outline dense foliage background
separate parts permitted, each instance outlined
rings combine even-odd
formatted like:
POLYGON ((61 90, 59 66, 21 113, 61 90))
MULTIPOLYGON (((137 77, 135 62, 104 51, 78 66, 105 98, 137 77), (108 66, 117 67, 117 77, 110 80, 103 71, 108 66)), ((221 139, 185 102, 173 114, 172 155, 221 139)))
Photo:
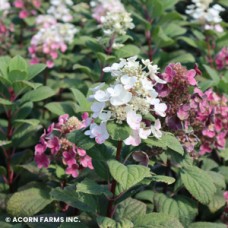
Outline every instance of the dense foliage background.
POLYGON ((228 227, 228 148, 226 142, 228 134, 228 31, 228 2, 224 0, 121 0, 98 0, 94 1, 66 0, 18 0, 14 1, 0 0, 0 227, 100 227, 105 228, 112 227, 217 228, 228 227), (77 217, 78 222, 67 223, 60 220, 56 222, 32 222, 25 219, 21 222, 13 222, 4 218, 30 217, 77 217))

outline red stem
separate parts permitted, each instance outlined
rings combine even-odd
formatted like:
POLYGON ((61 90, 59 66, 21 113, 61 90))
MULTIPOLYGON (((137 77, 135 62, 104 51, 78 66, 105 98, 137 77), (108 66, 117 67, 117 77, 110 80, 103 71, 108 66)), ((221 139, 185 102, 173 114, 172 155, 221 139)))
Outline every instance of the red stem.
MULTIPOLYGON (((13 153, 10 148, 6 150, 4 154, 5 154, 6 163, 7 175, 7 183, 9 186, 10 192, 13 192, 12 186, 13 182, 13 177, 14 173, 12 169, 11 168, 11 160, 13 153)), ((12 111, 13 110, 9 109, 6 114, 7 116, 8 121, 7 132, 6 137, 8 141, 10 141, 12 137, 13 133, 12 120, 12 111)), ((10 101, 14 101, 16 97, 16 96, 12 88, 9 88, 10 100, 10 101)))
MULTIPOLYGON (((9 149, 7 149, 5 154, 6 158, 7 177, 7 181, 9 186, 10 192, 13 192, 12 186, 13 180, 13 171, 11 169, 11 150, 9 149)), ((11 120, 12 116, 11 116, 12 114, 10 109, 7 114, 8 119, 7 136, 7 140, 9 140, 10 142, 12 135, 12 125, 11 120)))
POLYGON ((148 48, 148 57, 151 62, 153 58, 152 40, 151 37, 151 32, 148 30, 146 30, 145 34, 147 42, 148 48))
MULTIPOLYGON (((112 218, 114 214, 115 210, 115 207, 113 207, 113 202, 116 200, 115 195, 115 191, 117 182, 116 182, 114 178, 112 181, 111 187, 111 191, 113 195, 113 196, 110 200, 108 206, 107 213, 107 217, 112 218)), ((120 161, 120 157, 121 153, 122 145, 123 142, 122 141, 118 141, 116 156, 116 160, 119 161, 120 161)))
MULTIPOLYGON (((145 32, 145 35, 148 47, 148 57, 151 62, 153 58, 152 40, 152 38, 151 33, 149 29, 148 28, 145 32)), ((146 7, 144 6, 145 17, 147 21, 151 24, 152 24, 152 20, 146 7)))
MULTIPOLYGON (((105 53, 108 55, 111 55, 112 51, 112 47, 115 40, 115 34, 113 34, 109 41, 109 46, 105 49, 105 53)), ((101 83, 103 81, 104 75, 103 69, 104 65, 102 63, 100 64, 101 72, 99 80, 101 83)))

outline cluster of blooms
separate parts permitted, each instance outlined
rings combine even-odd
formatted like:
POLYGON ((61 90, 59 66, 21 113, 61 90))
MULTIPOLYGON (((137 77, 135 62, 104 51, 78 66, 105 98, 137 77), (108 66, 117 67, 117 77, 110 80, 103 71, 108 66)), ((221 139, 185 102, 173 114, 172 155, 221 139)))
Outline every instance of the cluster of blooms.
POLYGON ((114 34, 117 35, 124 35, 128 29, 132 29, 134 28, 134 24, 132 23, 132 19, 130 15, 125 9, 122 3, 118 0, 107 0, 109 1, 102 0, 98 0, 98 2, 92 2, 93 10, 93 16, 100 24, 100 26, 103 30, 104 34, 109 36, 114 34))
MULTIPOLYGON (((72 43, 75 35, 78 31, 74 25, 70 23, 66 23, 64 22, 73 19, 69 12, 63 15, 64 12, 53 11, 55 7, 59 7, 60 5, 63 10, 64 1, 53 0, 51 1, 52 5, 48 11, 51 14, 43 15, 39 15, 36 20, 36 23, 39 30, 31 39, 31 45, 29 48, 29 52, 32 58, 31 61, 32 64, 35 64, 39 62, 45 62, 50 69, 54 66, 54 60, 58 58, 59 52, 63 53, 68 49, 68 44, 72 43), (57 19, 61 19, 64 23, 58 22, 57 19)), ((73 4, 71 0, 64 3, 69 5, 73 4)))
POLYGON ((85 168, 93 169, 92 161, 91 157, 86 154, 86 151, 68 140, 67 141, 66 135, 72 131, 81 129, 85 128, 90 124, 90 120, 88 117, 88 113, 84 113, 82 116, 83 121, 79 121, 77 117, 71 117, 67 114, 60 116, 57 123, 52 123, 44 132, 40 138, 39 144, 35 145, 35 161, 40 169, 43 167, 47 168, 52 160, 57 162, 66 166, 66 174, 72 175, 75 179, 79 175, 79 171, 85 168))
POLYGON ((154 87, 157 83, 166 83, 165 81, 160 79, 156 74, 158 73, 158 66, 153 64, 148 60, 142 60, 143 66, 137 59, 137 57, 133 57, 126 59, 121 59, 120 63, 115 63, 111 66, 103 69, 104 72, 111 72, 111 74, 115 79, 114 83, 106 89, 104 83, 92 89, 94 93, 88 98, 93 102, 91 109, 93 112, 92 117, 97 118, 102 123, 99 125, 93 122, 90 126, 90 129, 84 133, 92 138, 95 138, 96 142, 100 144, 109 138, 109 135, 106 128, 106 123, 109 121, 114 121, 118 124, 127 123, 132 130, 131 135, 124 141, 126 145, 131 145, 135 146, 139 145, 142 139, 147 139, 152 133, 155 137, 160 138, 162 134, 160 130, 161 127, 159 119, 152 123, 146 119, 146 115, 153 111, 158 115, 164 117, 167 107, 165 103, 161 103, 157 96, 159 96, 154 87))
POLYGON ((176 64, 171 64, 166 67, 165 72, 160 75, 161 78, 167 82, 167 84, 157 86, 157 90, 162 98, 168 105, 166 123, 169 129, 173 130, 187 151, 193 153, 196 145, 199 141, 201 144, 199 154, 202 155, 211 152, 213 148, 220 149, 224 148, 228 130, 228 113, 227 98, 219 96, 211 90, 204 92, 195 87, 193 95, 190 95, 188 87, 197 85, 195 78, 196 74, 200 73, 198 68, 190 70, 188 70, 179 63, 176 64))
POLYGON ((210 5, 213 0, 192 0, 193 4, 187 6, 186 14, 190 15, 193 19, 200 22, 204 24, 206 30, 210 29, 215 30, 218 32, 223 32, 223 29, 219 23, 221 23, 222 19, 220 16, 220 13, 225 10, 224 8, 217 4, 214 4, 211 8, 210 5))
POLYGON ((41 0, 18 0, 14 1, 14 6, 19 9, 20 9, 19 16, 22 19, 29 17, 29 16, 33 16, 37 14, 37 10, 41 5, 41 0))
POLYGON ((124 11, 124 7, 122 3, 120 1, 112 0, 99 0, 95 1, 91 1, 91 3, 90 3, 93 8, 93 15, 92 13, 93 18, 97 20, 100 24, 101 22, 101 17, 105 16, 108 12, 119 12, 124 11))
POLYGON ((10 9, 10 4, 8 0, 0 0, 0 14, 6 15, 7 14, 9 9, 10 9))
POLYGON ((216 56, 215 58, 215 62, 218 70, 221 70, 228 67, 228 47, 224 47, 216 56))
POLYGON ((48 14, 51 15, 58 20, 65 22, 69 22, 72 21, 73 18, 70 11, 69 7, 73 5, 73 1, 71 0, 52 0, 50 1, 51 5, 50 7, 47 11, 48 14))
MULTIPOLYGON (((186 116, 182 120, 187 119, 188 114, 191 119, 194 119, 199 122, 199 129, 194 130, 196 135, 197 135, 201 142, 200 151, 199 149, 199 154, 202 155, 206 153, 210 153, 214 148, 219 149, 224 149, 226 141, 228 134, 228 99, 224 96, 220 97, 214 92, 211 89, 203 93, 202 91, 195 87, 194 93, 191 98, 189 107, 189 111, 186 110, 182 111, 182 107, 180 107, 179 116, 186 116)), ((192 123, 193 129, 196 128, 192 123)))
POLYGON ((9 1, 5 0, 0 0, 0 45, 1 43, 0 50, 0 55, 4 55, 9 49, 13 40, 12 36, 11 35, 14 30, 14 28, 13 24, 7 25, 5 22, 5 18, 6 20, 7 14, 8 14, 11 7, 9 1))

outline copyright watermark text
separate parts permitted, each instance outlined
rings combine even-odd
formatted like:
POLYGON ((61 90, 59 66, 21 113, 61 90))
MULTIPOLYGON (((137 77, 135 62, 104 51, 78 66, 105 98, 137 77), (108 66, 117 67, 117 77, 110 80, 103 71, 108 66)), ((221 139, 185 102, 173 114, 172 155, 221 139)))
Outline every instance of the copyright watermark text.
POLYGON ((46 223, 64 223, 62 222, 76 223, 80 222, 79 218, 77 217, 63 217, 57 216, 59 217, 39 216, 35 216, 31 217, 7 217, 5 218, 5 222, 20 223, 20 222, 31 223, 41 223, 39 222, 46 223))

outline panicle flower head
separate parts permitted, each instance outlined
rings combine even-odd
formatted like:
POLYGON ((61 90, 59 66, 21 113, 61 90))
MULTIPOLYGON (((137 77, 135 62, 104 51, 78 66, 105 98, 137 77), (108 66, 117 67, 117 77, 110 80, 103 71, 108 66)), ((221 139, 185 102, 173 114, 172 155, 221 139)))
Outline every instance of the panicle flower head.
POLYGON ((70 23, 65 23, 72 20, 73 18, 68 7, 74 4, 71 0, 52 0, 50 8, 47 11, 47 15, 40 15, 36 18, 36 22, 38 30, 38 32, 33 36, 31 40, 31 44, 29 48, 29 52, 31 56, 31 63, 34 64, 41 62, 45 62, 50 69, 54 66, 54 60, 58 58, 59 52, 64 53, 68 49, 68 45, 72 43, 75 35, 79 31, 74 25, 70 23))
POLYGON ((37 18, 37 22, 40 27, 39 31, 32 37, 31 41, 31 45, 29 48, 29 52, 32 58, 31 63, 35 63, 39 62, 42 56, 45 56, 47 66, 50 68, 54 65, 53 61, 57 58, 58 58, 59 52, 60 52, 64 53, 67 49, 67 45, 71 43, 72 43, 74 36, 78 31, 73 24, 67 23, 60 23, 56 22, 55 18, 54 18, 49 15, 44 15, 37 18))
POLYGON ((135 146, 140 144, 141 140, 149 137, 153 133, 154 137, 161 138, 161 132, 160 130, 161 126, 159 120, 156 120, 154 124, 146 122, 145 116, 151 112, 159 116, 165 117, 165 112, 167 107, 165 103, 161 103, 158 97, 158 94, 154 88, 157 83, 167 83, 157 76, 158 70, 157 65, 153 65, 149 60, 142 60, 143 64, 137 61, 137 57, 133 57, 126 59, 121 59, 120 63, 115 63, 110 66, 103 69, 104 72, 110 72, 115 80, 108 88, 104 88, 104 83, 92 89, 93 93, 89 98, 93 102, 91 109, 93 113, 91 118, 97 119, 101 122, 100 126, 94 123, 90 126, 90 129, 84 133, 95 139, 97 143, 103 143, 109 136, 106 127, 106 123, 109 121, 114 121, 118 124, 127 124, 132 130, 132 134, 125 140, 125 144, 135 146))
POLYGON ((176 64, 170 63, 165 69, 164 73, 163 73, 159 76, 168 83, 166 84, 158 84, 157 86, 157 90, 159 94, 168 105, 167 115, 168 117, 176 114, 181 104, 185 103, 189 98, 189 87, 191 86, 195 86, 197 83, 195 79, 196 73, 195 69, 187 70, 187 68, 183 66, 179 63, 174 63, 176 64))
POLYGON ((206 153, 210 153, 214 149, 223 149, 225 146, 226 139, 228 135, 228 101, 226 97, 218 95, 210 89, 203 93, 200 89, 195 89, 195 90, 190 102, 190 106, 193 114, 193 118, 197 121, 201 123, 201 128, 196 133, 198 137, 201 141, 201 144, 199 154, 202 155, 206 153))
POLYGON ((210 4, 214 1, 212 0, 192 0, 193 4, 187 6, 187 8, 185 12, 193 18, 193 20, 198 21, 203 24, 204 24, 204 28, 207 30, 208 29, 216 30, 218 32, 223 32, 223 29, 219 23, 223 20, 222 19, 220 16, 220 13, 225 10, 223 7, 218 4, 214 4, 214 5, 210 7, 210 4))
POLYGON ((215 58, 215 62, 217 66, 217 69, 220 70, 224 69, 225 67, 225 70, 228 66, 228 47, 224 47, 216 56, 215 58))
POLYGON ((197 88, 195 79, 196 71, 194 70, 188 70, 179 64, 171 64, 165 68, 165 72, 161 74, 161 77, 168 82, 164 85, 158 85, 158 91, 160 96, 168 105, 166 123, 168 129, 173 131, 188 152, 194 154, 196 144, 200 144, 199 155, 202 155, 206 153, 210 153, 213 149, 223 149, 225 145, 225 141, 227 137, 228 129, 228 113, 227 98, 223 96, 220 96, 211 90, 204 92, 197 88), (189 91, 189 86, 195 86, 194 93, 191 95, 189 91))
POLYGON ((109 12, 120 12, 124 11, 124 7, 120 0, 97 0, 97 1, 93 1, 91 2, 92 10, 93 15, 92 13, 93 18, 97 20, 100 24, 101 20, 101 17, 106 15, 109 12))
POLYGON ((67 134, 75 130, 78 130, 87 127, 84 122, 88 122, 88 114, 84 112, 83 116, 83 120, 79 121, 77 117, 69 117, 68 113, 59 117, 58 123, 52 123, 44 132, 40 138, 40 142, 35 146, 35 161, 39 168, 48 168, 52 160, 57 162, 62 165, 66 166, 66 174, 73 176, 75 179, 79 175, 79 171, 87 167, 90 169, 93 169, 92 161, 91 157, 87 155, 86 151, 68 140, 67 138, 67 134))
POLYGON ((121 35, 125 35, 127 30, 129 29, 133 29, 134 27, 134 23, 133 25, 132 19, 129 13, 125 11, 121 11, 123 12, 109 12, 104 16, 101 17, 101 25, 100 27, 102 28, 105 35, 109 36, 113 34, 121 35))
MULTIPOLYGON (((128 29, 133 29, 134 27, 131 16, 130 15, 125 9, 123 4, 118 0, 114 1, 114 0, 103 1, 105 0, 98 0, 97 2, 93 1, 91 4, 93 8, 93 16, 100 24, 99 28, 100 27, 102 28, 105 35, 110 36, 114 34, 117 35, 124 35, 128 29)), ((118 48, 118 44, 115 44, 115 48, 118 48)))
POLYGON ((2 10, 3 16, 6 16, 8 12, 11 7, 9 1, 7 0, 0 0, 0 13, 2 10))

